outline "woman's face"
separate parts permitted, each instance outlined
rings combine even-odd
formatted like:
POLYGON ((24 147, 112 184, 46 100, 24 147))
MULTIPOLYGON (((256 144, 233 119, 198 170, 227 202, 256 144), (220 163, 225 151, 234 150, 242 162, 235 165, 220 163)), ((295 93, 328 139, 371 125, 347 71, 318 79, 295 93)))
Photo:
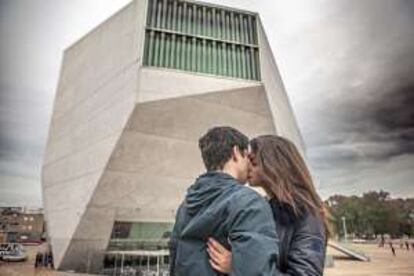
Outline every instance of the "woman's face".
POLYGON ((256 156, 251 150, 251 148, 249 148, 249 157, 250 163, 249 161, 248 176, 248 181, 251 186, 258 186, 260 187, 262 182, 261 175, 261 169, 258 164, 257 161, 256 156))

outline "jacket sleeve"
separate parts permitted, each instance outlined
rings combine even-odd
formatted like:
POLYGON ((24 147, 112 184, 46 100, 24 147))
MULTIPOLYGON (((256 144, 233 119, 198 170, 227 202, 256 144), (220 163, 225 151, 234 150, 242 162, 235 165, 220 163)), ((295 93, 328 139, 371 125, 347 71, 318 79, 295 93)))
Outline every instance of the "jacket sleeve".
POLYGON ((169 269, 170 273, 171 276, 175 276, 176 275, 175 271, 175 267, 177 252, 178 243, 179 237, 179 233, 180 223, 182 223, 181 219, 182 205, 180 205, 177 211, 176 218, 172 232, 170 238, 168 245, 169 249, 169 261, 170 265, 169 269))
POLYGON ((276 270, 276 265, 278 253, 278 240, 276 232, 276 227, 274 222, 269 204, 260 196, 251 191, 253 193, 248 193, 237 198, 231 206, 229 221, 229 240, 232 252, 232 270, 230 275, 269 275, 273 276, 279 274, 276 270))
POLYGON ((304 220, 302 220, 295 230, 293 234, 287 259, 287 269, 286 274, 293 276, 316 276, 323 275, 326 245, 325 236, 323 225, 315 216, 308 214, 304 220))

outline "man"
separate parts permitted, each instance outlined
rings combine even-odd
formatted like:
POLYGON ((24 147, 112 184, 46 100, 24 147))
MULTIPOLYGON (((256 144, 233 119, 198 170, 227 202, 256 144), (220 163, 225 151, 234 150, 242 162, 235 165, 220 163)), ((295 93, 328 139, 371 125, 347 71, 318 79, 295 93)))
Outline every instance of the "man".
POLYGON ((199 146, 207 172, 197 178, 195 182, 187 191, 186 197, 177 211, 176 220, 170 242, 170 275, 190 276, 219 275, 214 269, 214 263, 208 259, 207 246, 208 238, 212 237, 232 250, 232 270, 231 275, 276 275, 276 262, 278 251, 278 243, 275 225, 269 205, 258 193, 242 185, 246 182, 249 162, 248 157, 248 138, 237 130, 230 127, 217 127, 208 131, 199 141, 199 146))

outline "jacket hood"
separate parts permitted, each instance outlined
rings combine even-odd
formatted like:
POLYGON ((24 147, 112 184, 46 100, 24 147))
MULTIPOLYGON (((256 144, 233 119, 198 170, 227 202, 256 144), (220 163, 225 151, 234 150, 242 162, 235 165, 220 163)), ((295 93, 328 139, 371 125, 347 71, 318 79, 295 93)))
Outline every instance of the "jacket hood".
POLYGON ((236 180, 231 176, 225 173, 221 172, 213 171, 215 172, 208 172, 198 177, 193 185, 191 185, 187 191, 186 200, 187 209, 189 214, 193 215, 197 213, 204 207, 208 206, 218 197, 219 197, 226 188, 233 183, 236 183, 236 180))

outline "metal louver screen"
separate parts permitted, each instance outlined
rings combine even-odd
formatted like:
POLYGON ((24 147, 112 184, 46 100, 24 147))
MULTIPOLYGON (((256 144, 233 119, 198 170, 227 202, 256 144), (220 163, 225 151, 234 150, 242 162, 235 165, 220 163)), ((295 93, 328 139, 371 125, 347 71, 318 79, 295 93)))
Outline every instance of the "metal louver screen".
POLYGON ((253 80, 260 80, 259 57, 257 41, 256 16, 254 14, 246 13, 210 6, 201 5, 197 3, 174 0, 149 0, 145 44, 144 65, 176 69, 253 80))

